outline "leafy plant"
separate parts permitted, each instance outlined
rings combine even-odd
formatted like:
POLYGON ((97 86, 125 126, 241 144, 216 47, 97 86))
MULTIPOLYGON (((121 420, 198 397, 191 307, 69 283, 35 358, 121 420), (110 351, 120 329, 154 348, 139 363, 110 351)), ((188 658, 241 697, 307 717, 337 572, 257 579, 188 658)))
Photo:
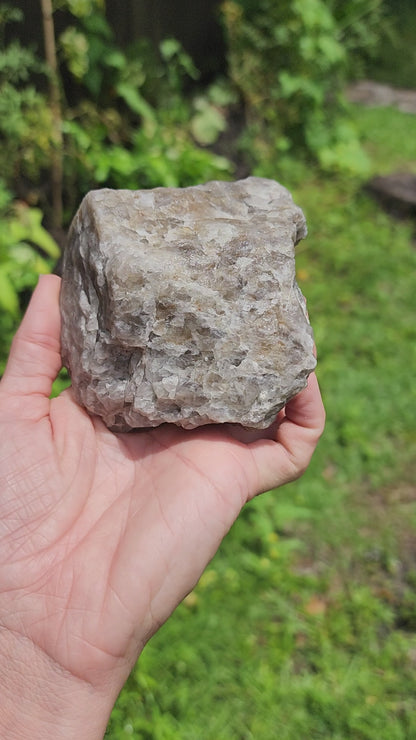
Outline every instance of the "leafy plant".
POLYGON ((224 24, 228 43, 228 55, 230 75, 244 102, 248 130, 245 141, 246 147, 253 150, 255 160, 267 161, 273 152, 306 153, 317 159, 323 168, 356 171, 364 170, 368 162, 360 150, 357 134, 348 121, 342 89, 349 71, 350 59, 363 49, 376 46, 378 37, 374 29, 382 13, 382 0, 375 0, 370 4, 365 0, 351 0, 344 2, 317 0, 287 0, 277 3, 272 0, 226 0, 222 7, 224 24), (372 30, 371 35, 364 32, 368 25, 372 30))
POLYGON ((12 200, 12 196, 0 181, 0 334, 1 338, 0 353, 0 371, 2 371, 9 347, 10 339, 21 317, 26 291, 32 291, 36 283, 39 274, 50 272, 52 266, 60 254, 58 246, 42 225, 43 214, 39 209, 28 207, 25 203, 12 200))
POLYGON ((45 95, 36 88, 35 79, 45 77, 45 68, 32 49, 23 47, 17 39, 6 44, 5 37, 6 25, 20 22, 23 16, 19 9, 4 4, 0 5, 0 136, 2 143, 0 150, 0 167, 3 179, 11 186, 22 185, 25 178, 29 178, 33 185, 38 184, 51 156, 51 141, 52 119, 45 95))
POLYGON ((214 105, 207 99, 204 111, 205 98, 198 97, 194 103, 184 92, 186 81, 196 79, 199 74, 189 56, 175 39, 165 39, 160 43, 158 55, 145 43, 136 44, 124 53, 115 46, 111 31, 102 17, 98 16, 92 21, 88 18, 88 58, 85 64, 79 63, 78 70, 84 70, 83 75, 78 81, 86 85, 97 101, 96 106, 84 100, 68 111, 63 125, 66 143, 65 170, 67 181, 77 181, 76 191, 84 192, 95 184, 131 188, 163 186, 184 186, 215 178, 228 178, 232 172, 230 162, 206 149, 205 145, 215 139, 227 123, 219 108, 215 108, 216 121, 212 122, 208 139, 204 126, 206 115, 213 117, 214 105), (101 84, 105 76, 106 85, 101 84))
POLYGON ((227 109, 238 101, 237 96, 228 81, 219 79, 209 86, 203 95, 196 95, 193 101, 193 108, 194 112, 191 122, 191 129, 194 139, 199 143, 203 145, 210 145, 215 144, 218 138, 228 127, 227 116, 227 109))
POLYGON ((369 79, 373 79, 385 84, 390 84, 397 87, 414 89, 415 85, 416 73, 416 51, 414 33, 416 25, 416 7, 413 0, 385 0, 389 19, 389 24, 382 33, 381 44, 377 54, 373 55, 365 62, 364 69, 359 71, 369 79))
MULTIPOLYGON (((55 40, 49 27, 47 39, 48 66, 41 62, 32 50, 26 49, 17 42, 0 47, 0 132, 5 144, 0 155, 3 176, 9 188, 21 187, 21 195, 42 206, 54 228, 62 226, 62 200, 65 204, 64 225, 68 223, 84 193, 97 185, 133 188, 162 185, 189 185, 209 179, 229 177, 232 170, 230 162, 206 149, 227 125, 222 108, 200 94, 194 102, 185 90, 188 81, 194 82, 199 74, 190 57, 175 39, 165 38, 156 51, 146 42, 137 43, 125 51, 118 47, 105 17, 101 0, 55 0, 53 8, 68 10, 74 19, 55 40), (69 77, 75 84, 76 96, 67 95, 61 83, 69 77), (43 91, 49 78, 50 85, 49 100, 43 91), (65 72, 60 81, 57 72, 65 72), (59 57, 54 56, 55 42, 59 57)), ((0 4, 0 42, 6 24, 21 20, 23 14, 0 4)))

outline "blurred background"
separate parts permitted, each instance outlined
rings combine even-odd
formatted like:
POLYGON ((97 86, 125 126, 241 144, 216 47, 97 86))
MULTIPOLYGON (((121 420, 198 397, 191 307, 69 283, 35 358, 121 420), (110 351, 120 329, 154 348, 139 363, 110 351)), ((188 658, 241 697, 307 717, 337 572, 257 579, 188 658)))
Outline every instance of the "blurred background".
MULTIPOLYGON (((307 217, 310 236, 297 247, 297 279, 306 297, 318 349, 318 373, 327 411, 327 427, 308 473, 298 482, 257 499, 245 509, 200 582, 148 646, 118 700, 106 734, 112 740, 308 740, 316 738, 371 740, 409 740, 416 737, 416 379, 416 7, 413 0, 168 0, 17 0, 0 6, 0 370, 39 273, 56 270, 69 223, 84 194, 95 187, 134 188, 193 185, 212 179, 236 179, 250 174, 277 179, 290 189, 307 217)), ((62 372, 54 390, 56 394, 69 382, 62 372)))

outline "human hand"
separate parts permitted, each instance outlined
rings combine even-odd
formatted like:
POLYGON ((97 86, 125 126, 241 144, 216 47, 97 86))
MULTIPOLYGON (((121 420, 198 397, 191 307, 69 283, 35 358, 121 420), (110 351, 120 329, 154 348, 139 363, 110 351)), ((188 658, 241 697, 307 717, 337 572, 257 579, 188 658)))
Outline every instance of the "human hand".
POLYGON ((246 502, 256 494, 291 481, 305 471, 324 426, 324 412, 316 378, 311 374, 307 388, 288 404, 268 433, 240 433, 232 426, 203 427, 190 432, 168 425, 147 431, 112 434, 97 417, 90 417, 74 400, 70 389, 50 401, 51 386, 61 366, 60 350, 59 277, 42 277, 13 344, 0 390, 0 674, 6 682, 0 710, 0 728, 12 738, 98 738, 103 736, 113 703, 145 643, 193 587, 246 502))

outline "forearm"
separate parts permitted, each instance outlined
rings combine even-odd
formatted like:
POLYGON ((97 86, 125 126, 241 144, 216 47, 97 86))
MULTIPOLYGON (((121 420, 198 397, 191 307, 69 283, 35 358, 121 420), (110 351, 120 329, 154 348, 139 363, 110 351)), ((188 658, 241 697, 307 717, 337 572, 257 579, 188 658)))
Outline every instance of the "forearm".
POLYGON ((0 628, 0 681, 1 687, 0 710, 0 737, 16 740, 44 740, 49 737, 58 740, 102 740, 112 707, 112 702, 104 692, 99 692, 89 684, 67 673, 28 640, 0 628))

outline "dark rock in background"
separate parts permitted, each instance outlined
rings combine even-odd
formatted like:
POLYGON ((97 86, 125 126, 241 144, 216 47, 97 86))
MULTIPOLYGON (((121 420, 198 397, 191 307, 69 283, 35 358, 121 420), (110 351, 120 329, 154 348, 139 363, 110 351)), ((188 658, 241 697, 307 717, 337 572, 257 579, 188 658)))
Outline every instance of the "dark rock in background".
POLYGON ((412 217, 416 216, 416 175, 408 173, 394 173, 384 176, 376 176, 366 185, 367 189, 380 203, 384 209, 398 217, 412 217))

